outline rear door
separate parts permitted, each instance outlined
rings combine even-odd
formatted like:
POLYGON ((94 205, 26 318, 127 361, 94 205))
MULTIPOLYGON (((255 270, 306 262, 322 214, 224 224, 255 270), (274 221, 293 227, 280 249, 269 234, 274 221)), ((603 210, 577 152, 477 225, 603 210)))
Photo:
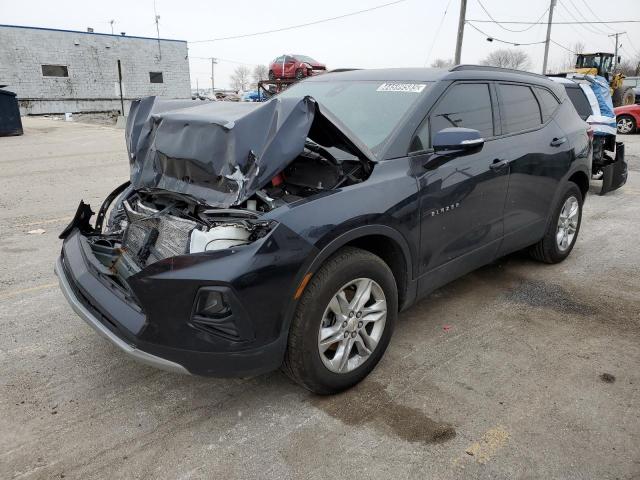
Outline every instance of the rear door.
POLYGON ((553 93, 545 88, 526 84, 508 83, 496 83, 500 108, 501 124, 503 134, 502 141, 508 142, 510 147, 507 153, 510 171, 504 222, 505 236, 500 252, 504 254, 533 244, 542 237, 546 228, 546 221, 559 183, 568 170, 571 160, 569 139, 553 118, 561 103, 553 93))
POLYGON ((422 290, 429 290, 483 264, 488 263, 495 257, 503 231, 503 211, 507 187, 508 169, 505 164, 500 164, 500 146, 496 144, 494 112, 496 105, 490 82, 459 82, 450 86, 433 108, 417 132, 411 145, 415 151, 426 147, 426 152, 418 155, 425 160, 431 155, 429 148, 436 132, 448 127, 464 127, 479 130, 486 140, 481 151, 451 159, 433 170, 422 171, 419 175, 421 214, 421 273, 440 269, 441 275, 427 275, 422 290))

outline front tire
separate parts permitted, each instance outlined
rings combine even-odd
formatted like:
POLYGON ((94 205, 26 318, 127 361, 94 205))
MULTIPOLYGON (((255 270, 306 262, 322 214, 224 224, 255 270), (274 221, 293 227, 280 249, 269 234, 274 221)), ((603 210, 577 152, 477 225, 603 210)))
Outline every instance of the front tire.
POLYGON ((352 247, 345 247, 332 256, 313 276, 299 301, 290 329, 287 349, 282 370, 298 384, 317 394, 333 394, 351 387, 366 377, 377 364, 384 353, 390 340, 398 310, 397 287, 392 272, 384 261, 370 252, 352 247))
POLYGON ((632 116, 626 115, 620 115, 617 119, 617 132, 621 134, 630 134, 635 132, 637 127, 635 120, 632 116))
POLYGON ((537 243, 531 247, 530 253, 533 258, 539 261, 551 264, 559 263, 568 257, 572 250, 577 239, 581 223, 583 200, 582 194, 576 183, 568 182, 563 193, 553 211, 553 216, 548 225, 544 237, 537 243))

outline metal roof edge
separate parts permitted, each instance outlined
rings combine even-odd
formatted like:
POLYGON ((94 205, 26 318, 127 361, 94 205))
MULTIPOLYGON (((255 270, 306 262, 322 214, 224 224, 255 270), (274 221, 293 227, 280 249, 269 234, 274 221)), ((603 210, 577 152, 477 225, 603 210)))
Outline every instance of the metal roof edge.
POLYGON ((0 24, 0 28, 7 28, 26 29, 58 32, 79 34, 103 36, 128 39, 137 39, 158 41, 179 42, 187 43, 187 40, 172 39, 149 37, 134 36, 114 34, 82 31, 71 30, 42 27, 38 27, 18 25, 14 25, 0 24))

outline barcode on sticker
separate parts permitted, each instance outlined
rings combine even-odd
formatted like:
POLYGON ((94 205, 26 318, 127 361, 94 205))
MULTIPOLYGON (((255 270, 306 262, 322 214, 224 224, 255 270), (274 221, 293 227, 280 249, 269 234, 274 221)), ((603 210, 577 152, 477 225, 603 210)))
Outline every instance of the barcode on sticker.
POLYGON ((377 88, 377 91, 384 92, 401 92, 418 93, 422 92, 426 85, 427 84, 415 83, 400 83, 395 82, 391 83, 384 83, 377 88))

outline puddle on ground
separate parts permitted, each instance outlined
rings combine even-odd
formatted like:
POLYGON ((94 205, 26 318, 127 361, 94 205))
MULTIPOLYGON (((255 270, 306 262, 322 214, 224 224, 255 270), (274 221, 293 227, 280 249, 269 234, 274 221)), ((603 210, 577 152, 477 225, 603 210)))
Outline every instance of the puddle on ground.
POLYGON ((598 309, 592 305, 575 300, 573 295, 562 287, 556 284, 550 284, 536 280, 526 279, 505 295, 511 301, 535 307, 541 307, 553 309, 561 313, 586 316, 598 313, 598 309))
POLYGON ((422 411, 396 403, 386 391, 384 385, 367 379, 346 392, 328 397, 318 396, 311 397, 313 405, 347 425, 354 426, 368 425, 383 431, 390 431, 396 436, 408 442, 437 443, 449 440, 456 436, 455 428, 449 424, 435 421, 425 415, 422 411))

